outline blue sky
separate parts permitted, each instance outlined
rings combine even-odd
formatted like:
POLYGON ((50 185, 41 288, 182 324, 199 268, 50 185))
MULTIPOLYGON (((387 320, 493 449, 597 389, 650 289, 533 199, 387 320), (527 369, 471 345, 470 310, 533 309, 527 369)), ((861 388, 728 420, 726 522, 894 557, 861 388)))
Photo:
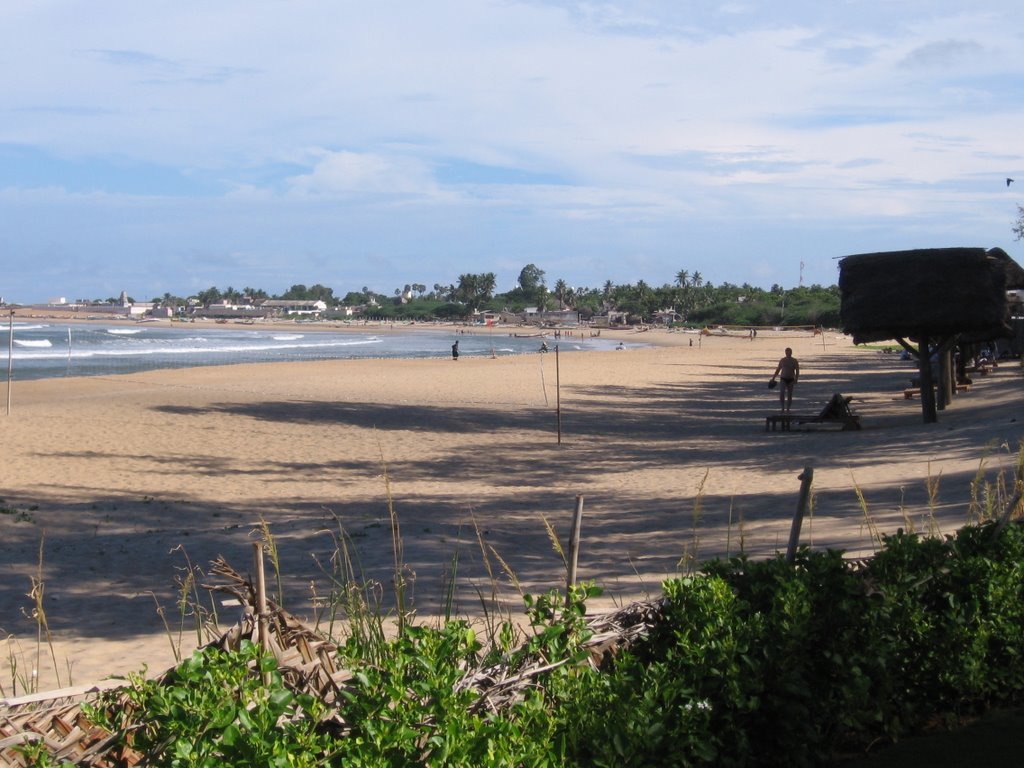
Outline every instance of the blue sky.
POLYGON ((576 287, 644 280, 660 286, 684 268, 713 283, 834 284, 837 258, 853 253, 918 247, 999 246, 1021 261, 1011 230, 1024 186, 1024 41, 1017 4, 928 0, 759 2, 464 0, 349 2, 345 0, 101 0, 35 0, 0 4, 0 296, 19 303, 82 297, 187 295, 210 286, 257 287, 276 294, 297 283, 329 285, 340 295, 366 286, 387 294, 406 283, 452 283, 460 273, 494 271, 504 292, 529 262, 576 287))

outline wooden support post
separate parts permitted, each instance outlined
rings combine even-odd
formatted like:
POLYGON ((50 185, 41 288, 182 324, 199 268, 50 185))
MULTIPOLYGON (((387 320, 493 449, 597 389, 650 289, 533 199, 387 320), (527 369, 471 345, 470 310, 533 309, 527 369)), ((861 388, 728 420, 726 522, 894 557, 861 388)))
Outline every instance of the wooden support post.
POLYGON ((941 350, 937 352, 937 366, 938 380, 936 383, 936 407, 938 411, 945 410, 947 406, 951 403, 951 394, 949 388, 950 377, 949 376, 948 353, 941 350))
POLYGON ((567 579, 567 601, 569 593, 576 582, 578 558, 580 541, 580 533, 584 499, 583 495, 577 495, 569 546, 568 572, 567 579))
POLYGON ((933 376, 931 370, 931 364, 928 335, 924 335, 920 338, 918 356, 921 394, 922 412, 924 423, 937 423, 937 417, 933 376))
POLYGON ((952 404, 952 400, 955 390, 955 372, 953 366, 953 351, 956 345, 958 336, 954 335, 943 339, 937 345, 939 365, 939 380, 937 384, 939 399, 938 406, 940 410, 952 404))
POLYGON ((791 530, 786 556, 787 563, 793 563, 799 543, 803 519, 809 502, 810 490, 813 479, 813 467, 807 466, 799 477, 801 484, 797 510, 792 521, 791 530))
MULTIPOLYGON (((269 653, 269 638, 265 575, 264 569, 263 546, 262 542, 253 542, 254 558, 254 568, 256 575, 256 601, 258 636, 261 653, 269 653)), ((269 672, 263 675, 263 684, 269 684, 269 672)))
POLYGON ((559 353, 559 345, 555 344, 555 351, 556 377, 556 411, 557 433, 557 443, 560 445, 562 441, 562 432, 560 400, 560 376, 559 353))

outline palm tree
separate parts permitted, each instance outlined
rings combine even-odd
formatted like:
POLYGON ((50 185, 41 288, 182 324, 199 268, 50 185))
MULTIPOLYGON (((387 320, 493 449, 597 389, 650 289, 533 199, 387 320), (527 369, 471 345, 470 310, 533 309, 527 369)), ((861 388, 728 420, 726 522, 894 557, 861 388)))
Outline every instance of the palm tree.
POLYGON ((486 297, 485 301, 490 300, 496 288, 496 275, 492 272, 488 272, 480 275, 479 287, 482 294, 486 297))
POLYGON ((609 278, 603 285, 601 292, 603 303, 605 310, 608 311, 614 306, 614 302, 612 301, 612 297, 615 290, 615 284, 609 278))
POLYGON ((460 274, 458 286, 454 290, 455 298, 467 305, 470 311, 476 311, 491 299, 496 286, 496 275, 492 273, 485 273, 481 274, 460 274))
POLYGON ((691 281, 694 286, 698 288, 704 283, 703 278, 698 271, 694 271, 691 278, 691 281))
POLYGON ((687 270, 684 269, 679 271, 676 275, 676 281, 677 285, 681 288, 685 288, 687 286, 687 282, 689 278, 689 274, 687 270))
POLYGON ((568 287, 566 283, 563 279, 558 279, 554 285, 553 292, 559 303, 559 308, 564 310, 564 305, 566 294, 568 290, 568 287))

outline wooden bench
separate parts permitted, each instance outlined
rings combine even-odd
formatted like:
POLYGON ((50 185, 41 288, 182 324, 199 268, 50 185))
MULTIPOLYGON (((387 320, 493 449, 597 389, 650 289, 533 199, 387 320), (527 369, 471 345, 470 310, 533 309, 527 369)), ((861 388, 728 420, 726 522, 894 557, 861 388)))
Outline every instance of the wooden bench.
POLYGON ((835 393, 822 411, 816 415, 808 415, 800 416, 789 413, 779 413, 766 416, 765 431, 792 431, 792 425, 825 424, 840 424, 842 431, 861 430, 860 417, 850 409, 851 397, 845 397, 839 393, 835 393))
POLYGON ((766 416, 765 431, 791 431, 791 427, 792 421, 795 417, 787 413, 781 413, 766 416))
POLYGON ((800 426, 814 424, 837 424, 842 425, 841 431, 861 430, 859 415, 854 414, 832 417, 825 417, 814 415, 774 414, 765 417, 765 431, 783 431, 792 432, 794 424, 800 426))
MULTIPOLYGON (((920 396, 921 390, 919 387, 912 387, 904 390, 903 395, 905 399, 909 400, 916 396, 920 396)), ((971 391, 972 384, 955 384, 954 393, 967 392, 971 391)))

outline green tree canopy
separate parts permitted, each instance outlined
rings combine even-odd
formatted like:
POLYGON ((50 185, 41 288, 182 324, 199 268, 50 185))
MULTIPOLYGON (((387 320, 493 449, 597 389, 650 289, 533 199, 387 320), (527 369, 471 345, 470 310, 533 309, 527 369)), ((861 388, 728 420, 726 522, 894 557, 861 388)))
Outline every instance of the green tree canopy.
POLYGON ((468 307, 471 312, 478 310, 492 298, 496 285, 496 277, 494 273, 468 274, 459 275, 459 281, 455 289, 454 298, 468 307))
POLYGON ((545 286, 545 271, 530 263, 523 267, 518 278, 518 283, 524 294, 528 297, 535 297, 538 291, 545 286))

